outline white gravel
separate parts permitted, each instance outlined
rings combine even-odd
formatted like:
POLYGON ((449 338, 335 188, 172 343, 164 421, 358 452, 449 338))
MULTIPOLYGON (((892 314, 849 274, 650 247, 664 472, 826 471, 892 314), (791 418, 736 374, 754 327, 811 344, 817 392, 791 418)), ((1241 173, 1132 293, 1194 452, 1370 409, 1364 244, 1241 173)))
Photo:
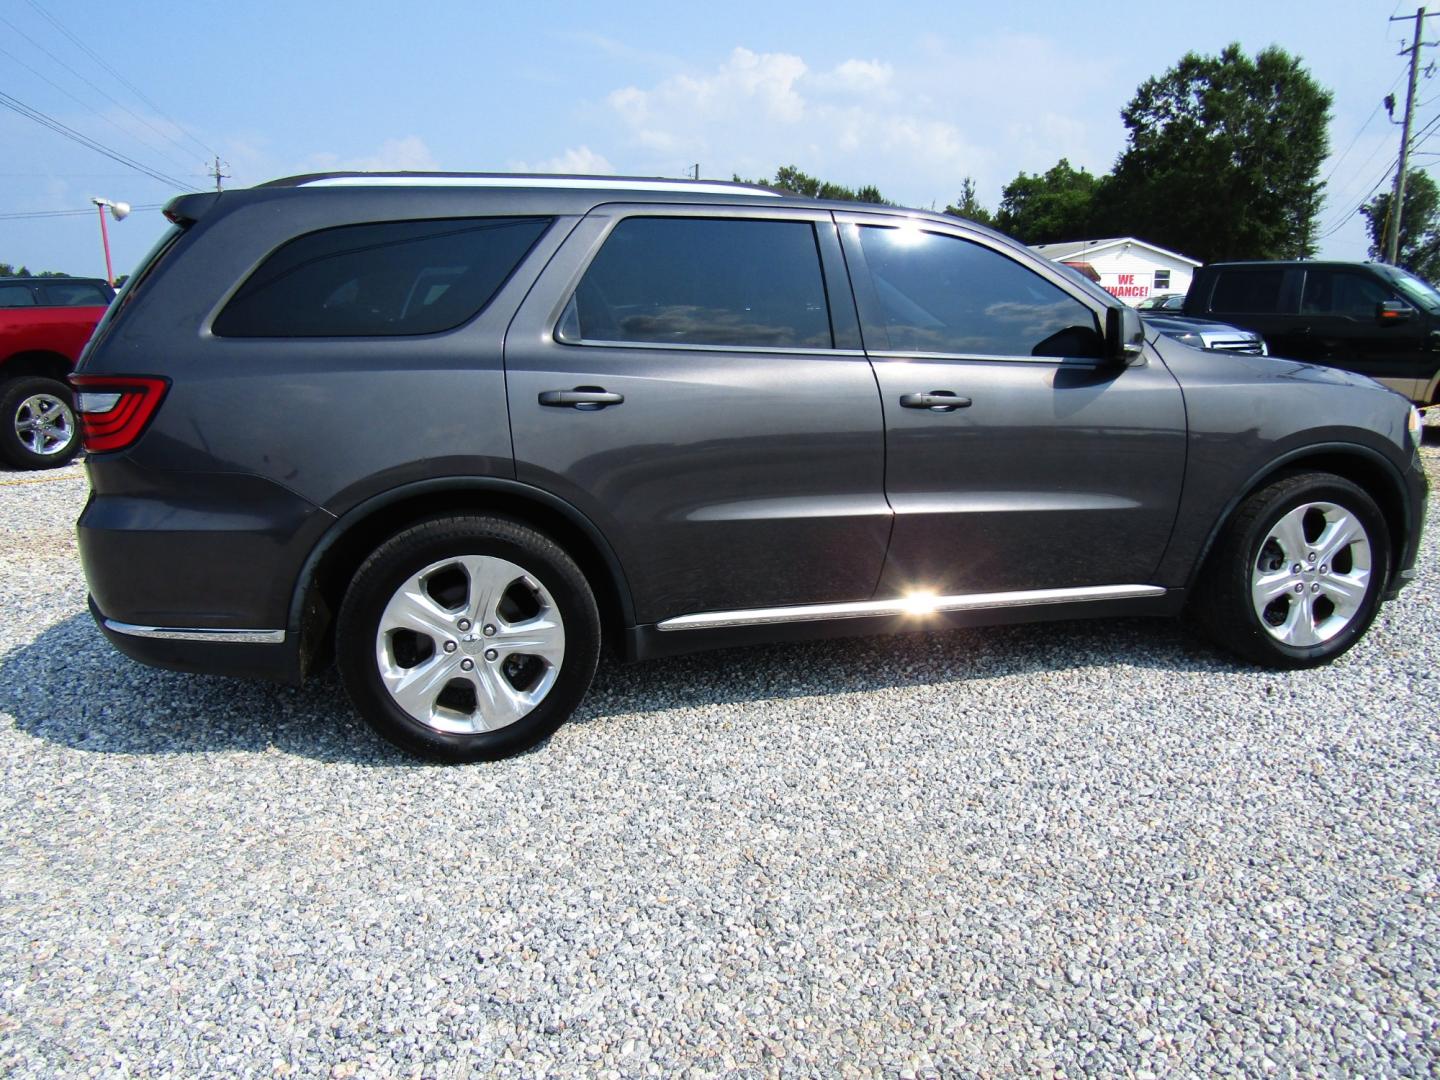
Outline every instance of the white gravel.
MULTIPOLYGON (((1288 675, 1242 667, 1163 622, 1082 623, 754 649, 602 670, 578 721, 519 760, 462 768, 421 767, 380 743, 351 717, 333 678, 301 690, 150 671, 115 654, 89 621, 71 530, 87 489, 78 465, 53 475, 0 473, 0 1070, 5 1076, 1035 1076, 1130 1075, 1422 1076, 1440 1072, 1440 514, 1432 512, 1420 577, 1351 654, 1325 670, 1288 675)), ((1440 446, 1425 449, 1433 481, 1440 481, 1440 446)))

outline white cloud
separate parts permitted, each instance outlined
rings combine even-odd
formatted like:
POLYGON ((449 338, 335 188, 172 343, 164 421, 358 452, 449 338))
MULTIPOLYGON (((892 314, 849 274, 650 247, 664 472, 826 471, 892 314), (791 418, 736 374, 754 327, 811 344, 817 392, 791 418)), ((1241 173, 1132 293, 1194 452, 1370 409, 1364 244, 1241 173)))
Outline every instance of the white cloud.
POLYGON ((778 165, 793 164, 825 178, 853 185, 875 182, 886 192, 894 190, 897 162, 910 174, 933 177, 938 191, 958 190, 960 177, 983 169, 990 156, 957 125, 933 108, 916 108, 896 91, 896 70, 891 64, 875 59, 847 59, 829 70, 813 71, 802 57, 786 53, 760 53, 739 46, 714 70, 673 75, 648 88, 632 85, 615 90, 605 98, 611 115, 646 172, 679 173, 687 161, 698 161, 707 175, 770 176, 778 165))
POLYGON ((1045 171, 1061 157, 1093 170, 1107 170, 1124 139, 1114 102, 1125 100, 1129 90, 1118 84, 1112 57, 1076 54, 1057 42, 1032 35, 1008 34, 961 44, 932 35, 918 39, 902 60, 877 56, 845 58, 818 66, 797 54, 736 48, 718 65, 678 71, 614 89, 589 116, 596 139, 625 172, 681 176, 691 162, 701 162, 702 175, 764 177, 785 163, 851 187, 873 182, 891 199, 923 206, 956 198, 965 175, 977 179, 982 200, 994 207, 1004 186, 1020 171, 1045 171), (1100 126, 1084 118, 1096 115, 1097 107, 1114 121, 1100 126))
POLYGON ((306 158, 300 172, 341 171, 438 171, 440 167, 423 139, 415 134, 402 137, 387 139, 372 153, 349 157, 331 152, 316 153, 306 158))
POLYGON ((599 154, 584 145, 570 147, 562 154, 548 158, 538 164, 531 164, 524 161, 511 161, 506 166, 515 173, 568 173, 583 176, 612 176, 616 169, 604 154, 599 154))

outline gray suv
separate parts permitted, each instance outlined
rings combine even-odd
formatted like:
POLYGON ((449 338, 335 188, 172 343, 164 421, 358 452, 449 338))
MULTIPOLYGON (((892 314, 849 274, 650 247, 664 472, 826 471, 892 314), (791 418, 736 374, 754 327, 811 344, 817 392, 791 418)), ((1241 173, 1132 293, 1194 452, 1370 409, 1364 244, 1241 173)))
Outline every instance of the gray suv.
POLYGON ((94 618, 121 652, 161 667, 297 681, 333 656, 354 705, 380 734, 412 752, 452 762, 512 754, 545 737, 581 703, 604 643, 628 660, 779 638, 1094 616, 1191 614, 1215 639, 1255 662, 1289 668, 1324 663, 1349 648, 1412 574, 1427 491, 1417 455, 1418 417, 1402 398, 1354 374, 1257 357, 1208 353, 1143 330, 1133 310, 999 234, 940 214, 801 199, 746 185, 594 178, 331 174, 173 200, 165 212, 175 226, 111 306, 74 378, 93 492, 78 525, 94 618))

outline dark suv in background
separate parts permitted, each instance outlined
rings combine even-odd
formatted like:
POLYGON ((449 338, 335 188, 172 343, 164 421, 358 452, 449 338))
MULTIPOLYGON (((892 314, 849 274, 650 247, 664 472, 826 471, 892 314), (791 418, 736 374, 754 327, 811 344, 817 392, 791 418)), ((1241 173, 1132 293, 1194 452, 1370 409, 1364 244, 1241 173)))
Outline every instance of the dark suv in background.
POLYGON ((1440 294, 1426 282, 1396 267, 1374 263, 1299 261, 1210 264, 1197 270, 1183 306, 1186 315, 1214 318, 1261 333, 1271 355, 1341 368, 1369 376, 1424 407, 1440 403, 1440 294))
POLYGON ((957 624, 1190 611, 1218 641, 1257 662, 1292 668, 1326 662, 1350 647, 1412 573, 1427 491, 1417 456, 1418 416, 1399 396, 1342 372, 1194 349, 1158 334, 1148 343, 1135 312, 1005 236, 940 214, 801 199, 746 185, 595 178, 351 174, 292 178, 247 190, 179 197, 165 211, 175 226, 111 307, 75 377, 93 491, 78 526, 95 619, 122 652, 164 667, 298 680, 334 654, 351 700, 378 732, 407 749, 449 761, 499 756, 532 745, 568 717, 587 690, 603 640, 628 659, 770 639, 957 624))

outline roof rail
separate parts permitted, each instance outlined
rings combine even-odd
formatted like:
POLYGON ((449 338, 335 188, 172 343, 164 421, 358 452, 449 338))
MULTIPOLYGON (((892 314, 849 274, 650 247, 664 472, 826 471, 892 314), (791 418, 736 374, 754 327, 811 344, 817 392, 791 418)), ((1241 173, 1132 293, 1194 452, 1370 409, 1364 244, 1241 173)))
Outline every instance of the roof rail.
POLYGON ((282 178, 258 186, 263 187, 468 187, 491 188, 545 188, 695 193, 702 194, 756 195, 781 198, 785 193, 758 185, 734 182, 582 175, 536 174, 426 173, 417 172, 352 173, 311 174, 282 178))

